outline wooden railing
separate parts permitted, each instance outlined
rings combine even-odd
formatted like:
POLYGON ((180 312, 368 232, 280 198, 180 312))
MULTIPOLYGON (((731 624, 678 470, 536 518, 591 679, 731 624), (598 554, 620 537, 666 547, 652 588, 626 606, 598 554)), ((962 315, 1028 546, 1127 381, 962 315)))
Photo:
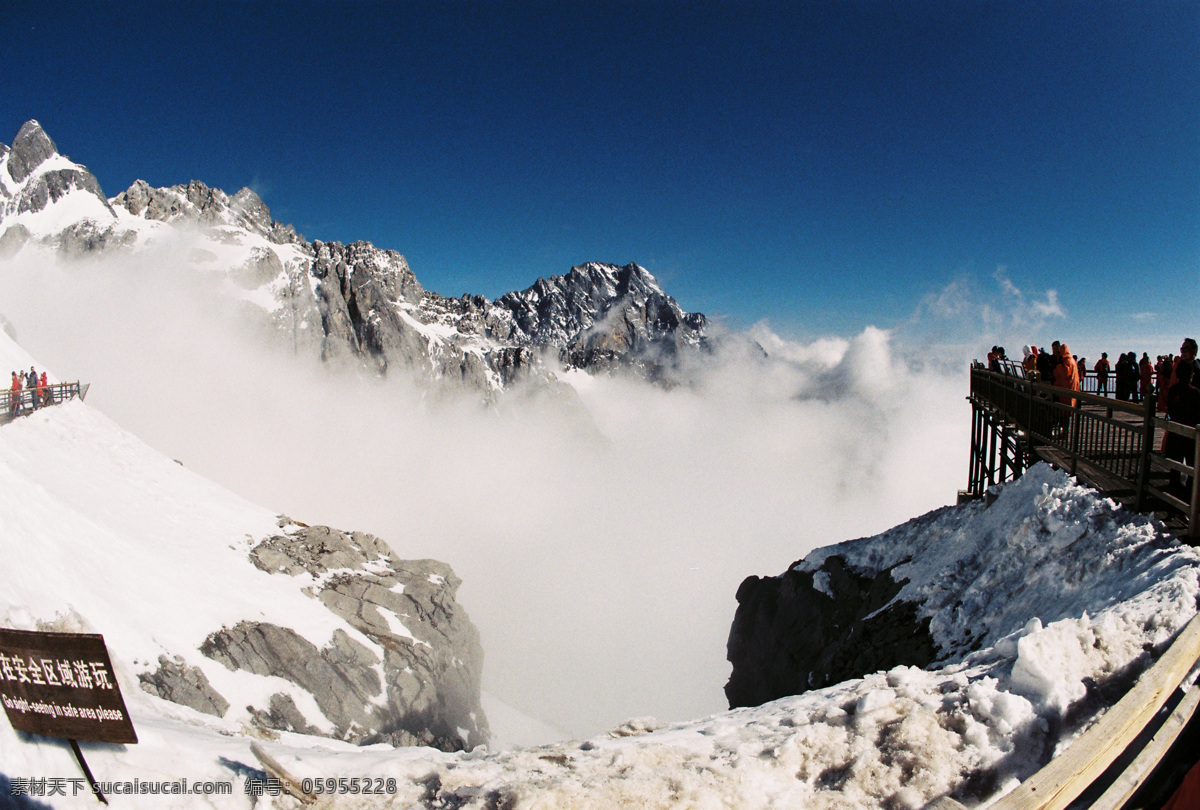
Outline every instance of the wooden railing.
MULTIPOLYGON (((1200 696, 1200 687, 1192 683, 1200 655, 1200 616, 1194 617, 1150 669, 1143 673, 1133 687, 1092 726, 1051 761, 1004 796, 988 806, 988 810, 1061 810, 1072 807, 1087 807, 1093 810, 1116 810, 1147 805, 1140 801, 1132 802, 1195 715, 1200 696)), ((963 805, 946 796, 929 803, 924 810, 965 810, 963 805)))
POLYGON ((87 386, 77 381, 70 383, 58 383, 36 388, 14 391, 10 389, 0 391, 0 422, 9 421, 15 417, 29 413, 39 408, 58 404, 77 397, 82 398, 86 393, 87 386))
POLYGON ((1156 416, 1154 391, 1139 404, 1080 391, 1070 391, 1024 377, 1018 366, 996 373, 977 366, 971 370, 971 401, 977 417, 973 425, 971 470, 968 493, 980 497, 990 485, 1020 474, 1029 464, 1049 451, 1075 475, 1082 474, 1105 491, 1129 496, 1132 507, 1142 512, 1152 505, 1179 514, 1187 524, 1187 536, 1200 538, 1200 488, 1196 460, 1200 455, 1200 433, 1197 429, 1156 416), (1195 453, 1191 465, 1166 457, 1160 448, 1163 435, 1174 434, 1191 443, 1195 453), (1183 491, 1170 483, 1190 476, 1190 491, 1183 491))

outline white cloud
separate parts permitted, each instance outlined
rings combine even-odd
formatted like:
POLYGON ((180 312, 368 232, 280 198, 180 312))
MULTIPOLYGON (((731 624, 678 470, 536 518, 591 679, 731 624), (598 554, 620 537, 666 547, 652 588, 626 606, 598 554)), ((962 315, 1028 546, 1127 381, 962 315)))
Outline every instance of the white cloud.
POLYGON ((465 580, 459 597, 483 635, 486 687, 504 702, 577 735, 594 733, 632 716, 652 714, 673 721, 724 709, 725 644, 739 582, 748 575, 775 575, 816 546, 876 532, 951 500, 965 479, 968 418, 961 364, 943 372, 894 350, 891 334, 870 327, 858 335, 803 344, 785 341, 761 323, 753 332, 767 355, 746 343, 733 343, 687 386, 666 390, 614 377, 584 378, 576 401, 517 399, 488 410, 466 402, 433 403, 403 382, 334 371, 305 357, 273 350, 220 295, 211 276, 188 273, 181 253, 55 264, 25 254, 1 268, 0 310, 12 320, 26 349, 61 376, 93 383, 88 401, 165 453, 252 500, 306 522, 376 533, 404 556, 442 558, 465 580))
POLYGON ((1011 357, 1025 344, 1047 345, 1058 337, 1048 331, 1069 317, 1056 289, 1032 293, 1017 286, 1008 275, 1007 268, 1001 264, 984 279, 974 272, 964 271, 948 282, 940 289, 925 296, 910 319, 896 331, 896 342, 908 348, 922 348, 932 355, 946 356, 958 363, 980 358, 994 345, 1006 346, 1011 357))
POLYGON ((1032 306, 1035 312, 1043 319, 1056 318, 1066 318, 1065 311, 1058 301, 1058 294, 1056 290, 1051 289, 1046 292, 1046 300, 1042 302, 1033 301, 1032 306))

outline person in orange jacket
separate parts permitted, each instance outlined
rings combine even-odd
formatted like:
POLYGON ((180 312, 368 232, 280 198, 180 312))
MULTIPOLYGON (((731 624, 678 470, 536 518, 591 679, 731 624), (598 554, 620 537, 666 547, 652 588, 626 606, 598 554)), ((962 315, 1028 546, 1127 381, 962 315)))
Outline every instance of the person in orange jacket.
MULTIPOLYGON (((1080 391, 1080 380, 1077 364, 1067 344, 1056 344, 1055 351, 1058 361, 1054 366, 1052 374, 1052 382, 1055 387, 1076 391, 1080 391)), ((1070 412, 1061 412, 1057 415, 1055 430, 1068 428, 1070 419, 1070 412)), ((1057 402, 1071 408, 1075 407, 1076 399, 1070 396, 1059 394, 1054 396, 1057 402)))
MULTIPOLYGON (((1080 390, 1080 380, 1077 364, 1066 343, 1060 344, 1055 342, 1055 355, 1057 359, 1052 372, 1051 382, 1056 387, 1076 391, 1080 390)), ((1069 424, 1071 416, 1069 412, 1059 411, 1055 420, 1054 431, 1065 430, 1069 424)), ((1075 408, 1076 398, 1062 394, 1055 394, 1055 401, 1070 408, 1075 408)))
POLYGON ((44 370, 39 377, 36 392, 36 401, 42 406, 53 404, 47 382, 47 374, 44 370))
MULTIPOLYGON (((1078 367, 1075 360, 1066 344, 1060 344, 1057 349, 1058 359, 1053 371, 1053 382, 1056 387, 1068 389, 1074 391, 1080 390, 1080 381, 1078 367)), ((1075 402, 1074 398, 1059 395, 1058 402, 1074 407, 1075 402)))
POLYGON ((11 414, 14 417, 19 416, 21 412, 22 384, 20 375, 15 371, 12 374, 12 382, 10 392, 11 414))

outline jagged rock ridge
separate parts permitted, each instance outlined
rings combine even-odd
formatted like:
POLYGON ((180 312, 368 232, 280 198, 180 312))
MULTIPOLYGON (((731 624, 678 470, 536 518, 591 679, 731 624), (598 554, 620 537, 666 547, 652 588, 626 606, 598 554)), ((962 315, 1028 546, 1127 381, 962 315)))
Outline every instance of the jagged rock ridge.
POLYGON ((232 196, 198 181, 157 189, 140 180, 108 201, 88 169, 65 158, 35 120, 25 123, 10 149, 0 144, 0 259, 14 254, 32 241, 72 254, 138 247, 173 228, 187 228, 194 237, 213 246, 192 251, 200 264, 226 261, 232 247, 240 258, 223 270, 254 302, 270 301, 265 311, 276 332, 297 351, 315 351, 328 361, 352 359, 379 373, 403 372, 444 389, 482 392, 487 399, 518 383, 556 388, 556 367, 601 371, 628 370, 650 379, 670 381, 684 354, 707 348, 706 321, 702 314, 684 312, 643 267, 587 263, 492 300, 473 294, 450 299, 423 288, 401 254, 360 241, 348 244, 306 239, 291 226, 273 220, 265 203, 247 187, 232 196), (70 212, 58 209, 69 194, 75 194, 70 212))

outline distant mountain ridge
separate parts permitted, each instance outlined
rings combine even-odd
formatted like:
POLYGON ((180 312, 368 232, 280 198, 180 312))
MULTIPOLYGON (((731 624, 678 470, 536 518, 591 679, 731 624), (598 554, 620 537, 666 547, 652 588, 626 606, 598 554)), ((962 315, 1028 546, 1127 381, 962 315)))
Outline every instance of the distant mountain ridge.
POLYGON ((474 294, 450 299, 422 287, 402 254, 361 241, 348 244, 305 239, 292 226, 273 220, 265 203, 248 187, 232 195, 198 181, 157 189, 141 180, 109 199, 88 169, 65 158, 36 120, 23 124, 10 148, 0 144, 0 259, 12 257, 30 245, 48 247, 69 255, 138 249, 170 237, 196 239, 191 259, 199 269, 225 271, 244 299, 258 306, 295 350, 315 350, 326 360, 351 359, 380 373, 401 372, 444 389, 478 392, 491 399, 518 382, 554 387, 557 368, 578 368, 592 373, 625 370, 654 381, 672 381, 685 355, 708 349, 707 320, 702 314, 684 312, 644 267, 589 262, 492 300, 474 294))

